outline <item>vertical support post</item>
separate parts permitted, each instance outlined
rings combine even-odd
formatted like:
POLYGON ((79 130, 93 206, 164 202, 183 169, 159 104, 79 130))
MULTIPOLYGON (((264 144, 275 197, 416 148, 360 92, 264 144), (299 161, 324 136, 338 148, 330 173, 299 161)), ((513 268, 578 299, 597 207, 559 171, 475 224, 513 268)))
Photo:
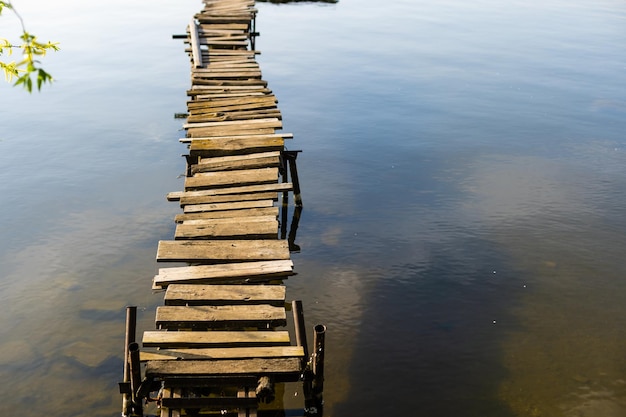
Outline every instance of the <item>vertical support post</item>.
POLYGON ((255 50, 255 45, 256 37, 258 34, 256 31, 256 12, 253 12, 252 15, 250 31, 249 33, 251 45, 251 50, 255 50))
POLYGON ((324 325, 316 325, 314 329, 314 346, 315 350, 311 358, 312 364, 312 381, 305 381, 304 385, 305 393, 305 417, 321 417, 323 414, 323 392, 324 370, 324 339, 326 328, 324 325))
POLYGON ((294 210, 292 221, 290 226, 288 238, 287 239, 290 252, 299 252, 301 248, 295 242, 297 231, 299 224, 300 219, 303 208, 302 206, 297 206, 294 210))
POLYGON ((189 177, 193 176, 192 167, 194 165, 199 163, 199 159, 201 159, 197 156, 193 156, 186 154, 182 155, 181 156, 185 157, 186 163, 186 176, 189 177))
MULTIPOLYGON (((126 310, 126 327, 125 334, 124 357, 124 365, 123 384, 127 384, 130 383, 129 344, 135 343, 136 335, 136 320, 137 306, 128 306, 126 310)), ((132 409, 132 393, 124 393, 123 396, 122 413, 125 417, 131 415, 132 409)))
POLYGON ((294 321, 295 334, 296 342, 297 346, 302 346, 304 351, 303 366, 304 366, 309 357, 305 327, 304 317, 302 304, 302 300, 292 300, 292 310, 294 321))
POLYGON ((135 342, 130 344, 128 348, 129 352, 129 355, 128 359, 130 367, 130 377, 133 408, 133 415, 143 416, 142 399, 138 395, 139 389, 141 385, 141 376, 140 359, 139 344, 135 342))
POLYGON ((297 171, 296 162, 297 155, 299 151, 288 151, 288 156, 289 168, 293 185, 293 190, 295 203, 297 207, 302 207, 302 200, 300 187, 298 175, 297 171))
MULTIPOLYGON (((287 227, 288 205, 288 191, 284 191, 282 194, 281 219, 280 230, 280 239, 286 239, 287 235, 287 227)), ((281 152, 280 159, 280 171, 282 178, 282 183, 288 183, 288 173, 287 160, 284 152, 281 152)))
POLYGON ((324 377, 324 361, 325 339, 326 326, 319 324, 314 327, 314 348, 315 350, 313 356, 313 391, 315 396, 321 401, 323 389, 324 377))

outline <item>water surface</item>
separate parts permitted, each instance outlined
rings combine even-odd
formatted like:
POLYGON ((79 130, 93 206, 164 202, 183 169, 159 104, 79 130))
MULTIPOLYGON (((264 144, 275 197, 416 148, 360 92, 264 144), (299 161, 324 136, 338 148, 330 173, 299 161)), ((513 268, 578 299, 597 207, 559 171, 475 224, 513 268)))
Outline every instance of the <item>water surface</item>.
MULTIPOLYGON (((626 245, 625 195, 626 129, 626 5, 615 0, 474 2, 341 0, 338 4, 259 4, 257 49, 264 76, 279 99, 286 130, 296 135, 289 149, 304 149, 298 160, 305 207, 296 239, 303 251, 292 255, 299 275, 288 281, 288 295, 303 299, 307 324, 327 324, 326 415, 535 416, 626 416, 625 267, 621 261, 626 245)), ((49 57, 49 70, 59 81, 42 93, 30 96, 0 85, 5 110, 0 115, 0 189, 2 196, 0 282, 3 328, 0 332, 0 374, 13 385, 0 410, 22 415, 118 415, 124 305, 140 305, 140 327, 149 329, 161 296, 150 294, 157 240, 173 236, 172 217, 178 209, 164 200, 164 194, 181 188, 184 147, 177 143, 181 122, 172 115, 184 110, 189 68, 182 44, 169 36, 181 32, 200 3, 136 2, 131 5, 115 1, 106 5, 38 4, 21 8, 34 33, 62 42, 63 51, 49 57)), ((289 392, 285 404, 299 404, 301 397, 289 392)))

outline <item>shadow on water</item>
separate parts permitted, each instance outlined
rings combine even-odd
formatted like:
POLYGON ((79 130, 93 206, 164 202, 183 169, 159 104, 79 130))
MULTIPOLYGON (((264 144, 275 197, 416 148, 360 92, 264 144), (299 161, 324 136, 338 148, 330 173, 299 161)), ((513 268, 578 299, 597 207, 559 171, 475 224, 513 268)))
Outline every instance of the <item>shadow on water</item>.
POLYGON ((428 263, 399 265, 391 269, 388 276, 377 281, 369 292, 349 369, 351 384, 345 400, 334 406, 334 416, 360 415, 487 416, 505 417, 514 415, 508 407, 497 398, 499 385, 508 375, 502 363, 501 345, 505 329, 510 331, 519 325, 509 311, 515 301, 506 296, 520 282, 516 272, 507 272, 505 276, 498 276, 498 271, 511 271, 505 258, 495 245, 478 238, 471 238, 461 242, 452 250, 443 246, 433 248, 428 263), (485 255, 478 259, 473 255, 478 249, 485 255))

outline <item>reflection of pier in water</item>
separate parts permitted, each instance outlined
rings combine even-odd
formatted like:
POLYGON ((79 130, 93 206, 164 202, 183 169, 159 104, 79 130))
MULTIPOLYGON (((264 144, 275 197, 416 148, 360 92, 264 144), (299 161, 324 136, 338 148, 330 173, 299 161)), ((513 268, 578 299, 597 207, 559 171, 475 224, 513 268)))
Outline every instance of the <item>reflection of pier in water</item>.
POLYGON ((211 415, 286 416, 279 393, 284 390, 283 383, 303 383, 304 400, 299 415, 322 415, 324 326, 314 326, 313 355, 309 355, 301 301, 286 302, 286 288, 282 281, 294 275, 290 252, 300 250, 295 240, 302 207, 296 160, 299 151, 286 151, 284 141, 294 135, 276 132, 282 127, 280 112, 255 59, 254 45, 256 12, 253 0, 206 0, 204 9, 190 23, 187 35, 175 37, 187 39, 192 64, 185 138, 180 141, 189 145, 184 191, 169 194, 167 199, 179 202, 183 212, 176 216, 175 240, 159 242, 157 257, 158 262, 186 262, 188 266, 161 268, 153 281, 153 290, 165 290, 164 304, 156 310, 156 331, 144 331, 141 351, 135 339, 136 308, 128 307, 125 352, 124 381, 121 385, 124 415, 143 415, 144 401, 152 399, 158 403, 161 417, 211 415), (294 197, 293 217, 288 220, 290 191, 294 197), (282 208, 274 206, 282 193, 282 208))

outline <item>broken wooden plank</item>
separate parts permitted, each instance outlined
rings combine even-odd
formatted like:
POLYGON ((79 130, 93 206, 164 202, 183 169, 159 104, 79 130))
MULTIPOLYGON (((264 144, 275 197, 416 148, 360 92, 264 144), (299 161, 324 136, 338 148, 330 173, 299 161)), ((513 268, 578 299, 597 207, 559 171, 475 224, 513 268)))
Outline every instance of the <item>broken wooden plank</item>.
POLYGON ((276 306, 284 306, 286 289, 284 285, 203 285, 175 284, 169 286, 164 297, 164 305, 242 305, 265 304, 276 306))
POLYGON ((194 241, 159 241, 156 260, 159 262, 209 262, 232 261, 286 260, 291 258, 287 240, 267 240, 216 240, 194 241))
POLYGON ((144 347, 172 348, 235 347, 268 346, 289 345, 290 341, 288 331, 146 331, 143 335, 142 343, 144 347))

